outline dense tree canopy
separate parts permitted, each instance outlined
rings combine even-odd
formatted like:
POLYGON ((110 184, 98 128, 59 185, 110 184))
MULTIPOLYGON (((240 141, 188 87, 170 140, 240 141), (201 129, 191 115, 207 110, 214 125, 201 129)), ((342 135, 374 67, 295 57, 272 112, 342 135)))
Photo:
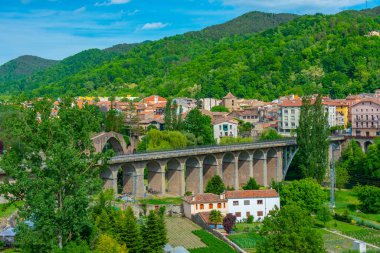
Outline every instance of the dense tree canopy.
POLYGON ((293 252, 306 253, 314 253, 325 252, 322 236, 313 226, 313 221, 307 212, 300 207, 295 205, 288 205, 281 208, 281 210, 277 209, 272 211, 270 215, 264 219, 260 234, 266 238, 259 245, 258 252, 267 253, 289 253, 293 252))
POLYGON ((33 109, 17 105, 11 106, 2 106, 0 116, 1 139, 5 142, 7 149, 0 162, 0 166, 5 172, 7 176, 0 186, 0 192, 10 201, 24 201, 24 205, 20 207, 19 218, 32 221, 34 225, 32 230, 22 222, 18 225, 21 232, 17 237, 21 247, 26 252, 50 252, 54 247, 61 248, 72 241, 91 240, 94 225, 89 214, 89 205, 93 194, 97 193, 101 188, 99 165, 103 154, 93 154, 94 149, 90 137, 91 133, 100 131, 100 117, 95 113, 96 109, 90 106, 83 109, 71 106, 71 101, 64 101, 61 106, 57 117, 51 114, 52 103, 46 99, 41 101, 33 101, 33 109))
POLYGON ((142 43, 126 51, 122 56, 110 57, 102 52, 92 51, 88 61, 78 58, 72 59, 77 63, 65 65, 63 61, 50 69, 16 84, 4 84, 0 91, 24 91, 36 95, 52 94, 59 96, 70 91, 77 95, 92 94, 96 95, 109 93, 157 94, 164 96, 223 97, 227 89, 240 97, 254 97, 270 101, 282 94, 297 93, 301 95, 306 92, 329 94, 335 98, 344 96, 350 93, 368 92, 378 88, 379 78, 380 38, 364 36, 368 31, 380 29, 379 8, 371 10, 361 11, 346 11, 333 15, 305 15, 278 26, 272 26, 281 22, 266 22, 257 30, 247 29, 247 34, 241 33, 248 22, 236 23, 232 26, 221 26, 211 32, 191 33, 165 38, 157 41, 142 43), (269 27, 273 28, 257 34, 248 34, 252 32, 262 31, 269 27), (225 33, 226 37, 213 35, 225 33))

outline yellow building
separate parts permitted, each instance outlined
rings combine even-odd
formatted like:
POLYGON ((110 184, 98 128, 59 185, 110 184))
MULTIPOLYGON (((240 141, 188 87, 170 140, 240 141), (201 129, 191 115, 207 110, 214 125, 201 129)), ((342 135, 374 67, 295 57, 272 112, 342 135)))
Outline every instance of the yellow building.
POLYGON ((343 100, 331 100, 324 103, 328 103, 326 104, 334 106, 336 107, 336 117, 337 125, 344 125, 345 130, 348 126, 349 120, 349 106, 347 101, 343 100), (343 121, 343 122, 339 119, 341 118, 343 121))

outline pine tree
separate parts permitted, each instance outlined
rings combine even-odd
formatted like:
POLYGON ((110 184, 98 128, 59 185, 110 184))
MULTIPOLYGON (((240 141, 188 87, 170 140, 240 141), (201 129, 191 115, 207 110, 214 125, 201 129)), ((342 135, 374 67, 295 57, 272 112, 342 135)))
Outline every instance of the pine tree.
POLYGON ((259 186, 254 178, 250 177, 249 181, 242 187, 245 190, 257 190, 260 188, 260 184, 259 186))
POLYGON ((161 207, 160 208, 157 217, 158 221, 158 225, 160 238, 161 245, 162 247, 168 242, 166 226, 165 225, 165 216, 164 218, 165 211, 165 207, 163 206, 161 207))
POLYGON ((164 244, 161 239, 162 239, 162 235, 160 231, 160 227, 158 215, 152 210, 151 210, 146 218, 145 224, 142 226, 143 246, 143 252, 162 252, 162 247, 163 249, 164 244))
POLYGON ((136 253, 141 252, 142 248, 142 240, 139 229, 137 223, 136 217, 135 217, 132 209, 129 205, 124 215, 125 218, 123 219, 124 225, 125 230, 122 237, 123 241, 127 246, 128 248, 128 252, 132 253, 136 253))
POLYGON ((220 194, 224 192, 225 190, 226 189, 224 184, 223 181, 220 176, 217 175, 212 178, 211 179, 207 184, 205 192, 208 193, 220 194))

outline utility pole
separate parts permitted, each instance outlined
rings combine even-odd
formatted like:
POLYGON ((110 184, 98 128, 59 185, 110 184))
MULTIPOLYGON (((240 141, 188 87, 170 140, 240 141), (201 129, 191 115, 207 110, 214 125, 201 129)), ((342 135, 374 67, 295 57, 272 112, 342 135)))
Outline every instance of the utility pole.
POLYGON ((335 175, 335 159, 334 154, 335 150, 339 150, 340 148, 338 144, 332 143, 332 157, 331 161, 330 178, 330 208, 333 209, 335 208, 335 186, 336 182, 335 175))

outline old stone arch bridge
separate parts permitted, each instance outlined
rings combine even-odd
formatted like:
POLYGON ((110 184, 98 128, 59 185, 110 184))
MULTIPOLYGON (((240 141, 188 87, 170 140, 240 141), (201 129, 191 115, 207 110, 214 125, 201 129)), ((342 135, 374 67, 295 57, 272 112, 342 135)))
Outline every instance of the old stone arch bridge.
MULTIPOLYGON (((271 141, 264 141, 241 144, 221 146, 200 147, 191 149, 176 150, 123 155, 118 155, 109 160, 109 169, 105 171, 101 175, 104 181, 104 187, 112 189, 117 193, 118 189, 117 183, 119 171, 122 171, 122 192, 131 194, 137 197, 142 197, 146 191, 162 194, 167 193, 171 195, 182 196, 186 192, 203 193, 207 183, 214 175, 219 175, 227 186, 237 189, 246 183, 251 176, 261 185, 268 186, 272 180, 279 181, 284 179, 290 164, 297 150, 296 140, 294 138, 271 141), (144 168, 148 171, 147 186, 144 182, 144 168)), ((334 137, 329 140, 339 146, 345 141, 345 137, 334 137)), ((341 156, 339 150, 333 154, 337 159, 341 156)), ((329 154, 332 154, 331 149, 331 144, 329 154)))

